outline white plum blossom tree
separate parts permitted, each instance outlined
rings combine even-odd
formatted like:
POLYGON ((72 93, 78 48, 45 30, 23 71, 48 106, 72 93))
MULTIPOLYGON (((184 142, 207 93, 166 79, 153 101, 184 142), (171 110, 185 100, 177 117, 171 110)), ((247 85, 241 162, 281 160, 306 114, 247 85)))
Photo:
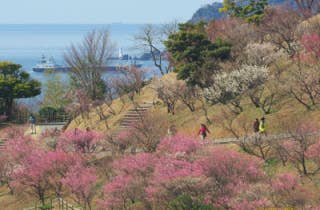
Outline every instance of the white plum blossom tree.
POLYGON ((230 72, 231 73, 223 72, 214 76, 213 80, 214 82, 211 87, 205 89, 205 96, 208 101, 213 104, 221 103, 223 104, 227 104, 229 103, 239 109, 239 111, 242 111, 240 104, 241 95, 248 91, 248 90, 253 89, 265 83, 268 78, 268 68, 263 66, 257 66, 243 65, 241 68, 230 72))
POLYGON ((247 65, 268 66, 278 60, 278 59, 288 57, 288 55, 282 50, 277 49, 273 44, 266 42, 261 44, 259 43, 251 43, 246 46, 243 54, 245 62, 247 65))

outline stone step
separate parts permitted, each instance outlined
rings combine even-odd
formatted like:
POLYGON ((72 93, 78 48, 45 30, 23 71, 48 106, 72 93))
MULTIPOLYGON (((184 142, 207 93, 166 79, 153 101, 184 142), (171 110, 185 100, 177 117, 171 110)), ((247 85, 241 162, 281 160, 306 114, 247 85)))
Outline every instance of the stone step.
POLYGON ((122 121, 141 121, 141 117, 125 117, 127 118, 123 118, 122 121))
POLYGON ((118 126, 121 128, 128 129, 126 128, 131 128, 131 126, 123 125, 118 126))
POLYGON ((5 148, 5 140, 0 140, 0 150, 4 150, 5 148))
POLYGON ((130 122, 126 123, 121 123, 120 126, 127 126, 132 127, 137 124, 135 123, 130 122))
POLYGON ((133 114, 145 113, 149 110, 148 109, 146 110, 130 110, 125 114, 132 114, 135 113, 133 114))
POLYGON ((124 119, 125 118, 139 118, 145 115, 141 114, 132 114, 130 115, 126 115, 122 118, 124 119))
POLYGON ((153 105, 139 105, 141 106, 137 106, 131 109, 147 109, 151 107, 153 105))
POLYGON ((140 118, 125 118, 120 122, 140 122, 141 121, 140 118))
POLYGON ((128 112, 123 116, 128 116, 129 114, 129 116, 133 115, 137 115, 137 116, 141 115, 145 115, 146 112, 128 112))
POLYGON ((126 113, 143 113, 147 111, 148 111, 148 109, 144 110, 140 109, 142 110, 130 110, 126 113))
POLYGON ((134 110, 145 109, 149 109, 153 106, 148 106, 150 105, 146 106, 141 106, 133 108, 131 109, 134 110))
POLYGON ((144 108, 140 107, 141 108, 136 108, 128 110, 128 112, 132 111, 136 112, 139 111, 137 112, 142 111, 146 111, 150 109, 147 107, 144 108))
POLYGON ((134 122, 124 121, 119 124, 121 125, 128 124, 132 124, 136 122, 134 122))

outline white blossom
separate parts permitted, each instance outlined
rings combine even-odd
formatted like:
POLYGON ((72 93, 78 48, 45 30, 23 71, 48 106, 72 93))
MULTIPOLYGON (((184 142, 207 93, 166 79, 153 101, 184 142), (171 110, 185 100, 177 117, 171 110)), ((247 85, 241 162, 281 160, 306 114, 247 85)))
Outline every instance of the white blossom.
POLYGON ((247 64, 250 65, 267 66, 279 59, 282 58, 287 57, 286 53, 282 50, 277 50, 275 46, 273 44, 269 43, 261 43, 263 44, 255 43, 250 43, 245 47, 244 52, 245 59, 247 64))
POLYGON ((268 68, 263 66, 254 66, 244 65, 239 69, 233 71, 229 73, 224 72, 217 75, 213 78, 214 81, 211 87, 205 89, 205 97, 212 103, 226 103, 247 91, 247 90, 255 88, 259 86, 265 82, 268 78, 268 68))

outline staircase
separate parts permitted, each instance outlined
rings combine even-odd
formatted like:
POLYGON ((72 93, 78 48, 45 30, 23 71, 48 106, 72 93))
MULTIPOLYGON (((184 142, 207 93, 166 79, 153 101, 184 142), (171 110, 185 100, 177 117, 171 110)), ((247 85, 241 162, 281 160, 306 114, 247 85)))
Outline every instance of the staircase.
POLYGON ((134 127, 137 123, 141 122, 141 121, 146 114, 149 109, 153 106, 153 102, 144 102, 144 103, 137 105, 133 108, 128 111, 124 116, 117 130, 113 133, 112 137, 115 138, 117 138, 118 134, 124 131, 134 127))
POLYGON ((6 139, 0 139, 0 152, 4 150, 5 146, 6 139))
MULTIPOLYGON (((121 147, 121 145, 118 145, 117 140, 118 136, 121 132, 129 130, 130 128, 134 128, 134 127, 137 123, 141 122, 143 118, 146 114, 149 109, 153 106, 153 102, 144 102, 144 103, 137 105, 133 108, 128 111, 124 116, 121 121, 120 124, 117 129, 113 132, 111 136, 114 143, 114 145, 112 146, 121 147)), ((102 151, 98 152, 98 154, 96 154, 95 160, 99 160, 104 158, 108 156, 113 156, 115 155, 114 150, 103 149, 102 151)))

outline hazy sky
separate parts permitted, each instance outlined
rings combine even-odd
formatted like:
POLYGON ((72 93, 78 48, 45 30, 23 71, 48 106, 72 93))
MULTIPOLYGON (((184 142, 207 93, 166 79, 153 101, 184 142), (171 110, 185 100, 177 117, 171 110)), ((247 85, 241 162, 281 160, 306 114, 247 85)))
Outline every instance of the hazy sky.
POLYGON ((212 2, 215 0, 1 0, 0 23, 113 23, 117 22, 128 23, 161 23, 170 21, 174 19, 185 21, 191 18, 192 14, 201 6, 212 2))

